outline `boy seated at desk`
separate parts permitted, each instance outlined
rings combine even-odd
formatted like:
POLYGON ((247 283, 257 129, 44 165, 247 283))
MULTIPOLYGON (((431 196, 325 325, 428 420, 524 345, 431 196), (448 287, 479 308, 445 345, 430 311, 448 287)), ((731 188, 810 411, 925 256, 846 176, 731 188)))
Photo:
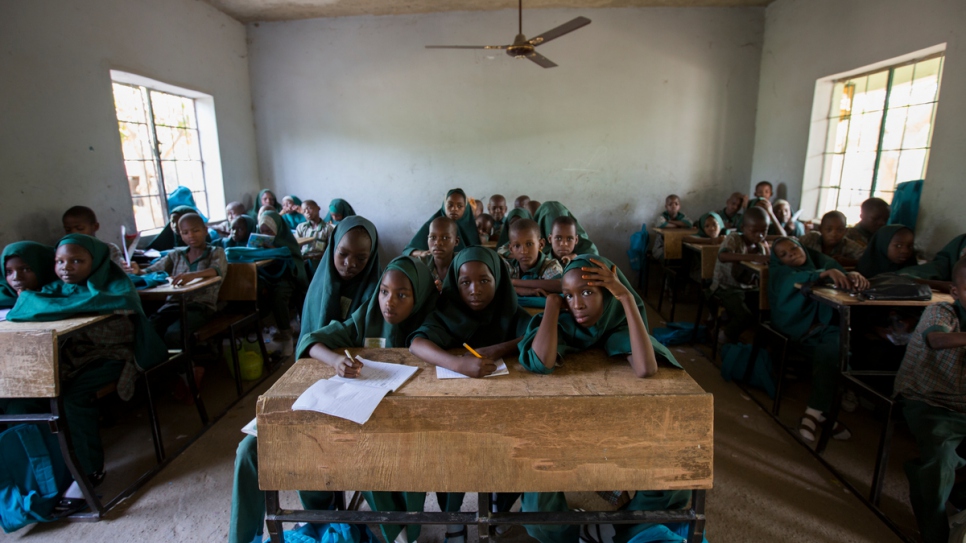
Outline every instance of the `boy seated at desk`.
POLYGON ((488 213, 494 218, 494 227, 491 239, 499 239, 501 230, 504 226, 504 220, 508 211, 507 202, 504 196, 496 193, 495 195, 491 196, 488 203, 488 213))
POLYGON ((233 201, 226 206, 226 221, 213 225, 209 224, 209 228, 215 230, 223 238, 230 237, 232 226, 236 218, 246 214, 246 210, 244 206, 241 202, 233 201))
POLYGON ((442 290, 445 277, 456 253, 455 248, 459 243, 457 222, 448 217, 438 217, 430 223, 428 242, 429 250, 417 257, 431 272, 434 284, 438 292, 442 290))
POLYGON ((956 484, 956 471, 966 465, 966 461, 957 450, 966 436, 966 305, 966 259, 959 259, 952 271, 953 285, 951 291, 955 303, 942 302, 931 305, 924 311, 908 345, 895 381, 894 394, 902 397, 903 413, 919 449, 919 458, 905 463, 905 471, 908 479, 910 499, 923 540, 928 543, 946 543, 949 539, 949 523, 946 512, 946 504, 954 490, 962 499, 963 483, 956 484))
POLYGON ((560 293, 560 279, 563 269, 560 262, 542 251, 544 241, 541 237, 539 225, 531 219, 522 219, 514 222, 510 227, 509 236, 510 259, 506 259, 509 270, 509 276, 518 296, 535 296, 546 297, 549 293, 560 293))
MULTIPOLYGON (((227 260, 224 248, 206 243, 207 229, 201 217, 193 213, 188 213, 181 216, 178 222, 179 235, 187 243, 187 247, 173 250, 153 264, 143 269, 134 261, 130 267, 125 267, 125 272, 136 275, 162 271, 169 273, 172 286, 183 286, 194 280, 218 276, 223 278, 227 270, 227 260)), ((182 323, 179 299, 175 296, 170 296, 156 313, 149 319, 170 349, 182 346, 182 325, 186 328, 187 334, 192 334, 209 320, 215 314, 221 282, 186 295, 186 322, 182 323)))
POLYGON ((873 235, 883 226, 887 225, 890 215, 890 207, 888 203, 879 198, 870 198, 861 203, 860 218, 860 222, 846 230, 845 238, 854 241, 864 248, 869 244, 873 235))
POLYGON ((734 229, 738 227, 740 217, 743 211, 743 205, 745 201, 745 195, 740 192, 733 192, 727 200, 725 205, 718 214, 724 223, 724 229, 734 229))
POLYGON ((844 214, 838 211, 830 211, 823 216, 818 230, 809 232, 800 238, 803 246, 821 253, 831 258, 844 267, 855 267, 865 250, 863 246, 845 237, 847 225, 847 220, 844 214))
POLYGON ((699 229, 697 234, 685 237, 683 240, 689 243, 703 245, 719 245, 723 243, 724 239, 724 222, 717 212, 709 212, 699 218, 696 225, 699 229))
POLYGON ((215 242, 219 246, 223 248, 242 247, 247 246, 250 235, 255 232, 257 224, 254 219, 246 214, 242 214, 235 217, 232 222, 229 236, 215 242))
POLYGON ((756 184, 753 196, 758 198, 762 198, 770 202, 773 196, 774 192, 773 185, 768 181, 761 181, 756 184))
MULTIPOLYGON (((654 228, 669 229, 675 228, 688 229, 692 227, 692 222, 681 211, 681 201, 679 196, 672 194, 666 197, 665 204, 665 211, 660 214, 653 224, 654 228)), ((661 260, 664 258, 664 240, 663 235, 658 234, 655 239, 652 249, 652 254, 656 259, 661 260)))
POLYGON ((322 208, 313 200, 309 199, 304 201, 302 209, 306 221, 297 225, 295 229, 297 238, 311 237, 315 240, 300 247, 303 258, 312 263, 313 270, 324 253, 332 232, 335 227, 324 222, 320 214, 322 208))
MULTIPOLYGON (((86 206, 74 206, 65 211, 62 217, 62 223, 66 235, 73 234, 83 234, 95 237, 100 227, 94 211, 86 206)), ((110 260, 116 264, 123 267, 125 264, 123 253, 117 245, 109 242, 105 242, 110 251, 110 260)))
POLYGON ((495 227, 495 220, 490 214, 483 213, 475 218, 475 221, 480 239, 481 243, 489 242, 492 238, 495 227))
POLYGON ((805 235, 806 231, 803 223, 793 218, 793 213, 789 202, 783 199, 779 199, 774 202, 773 207, 774 216, 778 223, 777 223, 779 234, 783 236, 800 237, 805 235))
POLYGON ((551 229, 549 240, 551 250, 549 256, 560 262, 562 266, 566 266, 576 255, 574 252, 579 239, 577 231, 577 222, 573 217, 562 215, 555 218, 551 225, 551 229))
MULTIPOLYGON (((743 262, 768 263, 770 251, 769 246, 765 239, 765 233, 769 225, 769 219, 764 209, 752 206, 744 214, 741 231, 729 234, 725 239, 719 251, 710 292, 719 302, 728 314, 728 321, 717 337, 718 343, 737 342, 742 333, 754 324, 754 314, 748 305, 748 292, 754 292, 758 285, 757 275, 740 264, 743 262)), ((756 301, 751 305, 757 309, 758 305, 756 301)))

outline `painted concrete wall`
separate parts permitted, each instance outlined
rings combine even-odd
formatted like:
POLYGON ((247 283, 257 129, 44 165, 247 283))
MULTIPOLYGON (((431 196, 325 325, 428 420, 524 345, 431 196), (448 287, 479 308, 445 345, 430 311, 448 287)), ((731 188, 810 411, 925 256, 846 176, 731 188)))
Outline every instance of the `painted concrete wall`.
POLYGON ((751 183, 763 179, 786 183, 792 204, 798 206, 816 80, 946 42, 946 57, 926 182, 923 190, 917 234, 922 245, 934 252, 954 236, 966 231, 966 216, 961 208, 966 196, 966 153, 966 62, 966 3, 961 0, 934 0, 915 2, 900 0, 779 0, 767 8, 764 47, 762 55, 754 156, 751 183))
POLYGON ((214 95, 226 194, 229 198, 256 191, 258 184, 245 29, 242 25, 200 0, 102 0, 79 2, 48 0, 10 0, 0 4, 0 194, 0 243, 29 239, 52 242, 62 236, 61 213, 72 205, 88 205, 98 213, 102 239, 117 241, 121 224, 134 228, 131 199, 123 164, 109 70, 120 69, 214 95))
POLYGON ((327 19, 249 25, 252 83, 261 176, 270 188, 325 202, 342 196, 378 226, 386 257, 401 250, 421 224, 440 206, 447 188, 461 187, 476 198, 499 192, 511 199, 524 193, 539 201, 558 200, 569 206, 606 255, 625 265, 629 235, 663 210, 664 196, 674 191, 684 198, 686 212, 696 216, 713 207, 720 208, 730 192, 745 185, 750 177, 763 16, 763 9, 652 9, 525 10, 523 31, 531 37, 582 14, 593 20, 592 24, 539 49, 560 67, 545 70, 526 60, 512 60, 501 52, 425 50, 427 44, 505 44, 516 34, 516 12, 508 11, 327 19))

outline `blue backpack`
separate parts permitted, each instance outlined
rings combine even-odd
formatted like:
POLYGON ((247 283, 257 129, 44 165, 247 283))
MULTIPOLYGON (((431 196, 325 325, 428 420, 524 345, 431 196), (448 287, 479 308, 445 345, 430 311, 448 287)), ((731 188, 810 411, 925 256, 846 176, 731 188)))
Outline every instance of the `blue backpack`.
POLYGON ((34 424, 19 424, 0 433, 0 525, 7 534, 33 523, 50 521, 49 515, 57 503, 61 492, 68 487, 72 479, 61 453, 57 438, 46 429, 34 424))
POLYGON ((630 236, 630 247, 627 251, 627 255, 630 262, 631 269, 635 271, 640 271, 646 264, 646 256, 649 239, 649 235, 647 231, 646 224, 642 224, 641 229, 630 236))

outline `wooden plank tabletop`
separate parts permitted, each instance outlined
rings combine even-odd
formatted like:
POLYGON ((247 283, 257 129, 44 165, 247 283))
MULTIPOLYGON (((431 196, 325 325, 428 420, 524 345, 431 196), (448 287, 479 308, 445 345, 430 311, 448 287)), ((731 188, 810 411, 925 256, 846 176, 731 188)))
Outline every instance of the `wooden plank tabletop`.
POLYGON ((815 287, 812 291, 813 297, 821 301, 827 302, 834 306, 877 306, 900 307, 926 307, 933 304, 941 302, 954 303, 955 299, 951 295, 933 290, 931 300, 923 301, 879 300, 862 300, 855 294, 842 290, 826 287, 815 287))
POLYGON ((302 359, 257 400, 260 487, 264 489, 334 490, 356 488, 393 491, 513 492, 520 491, 711 488, 713 467, 713 399, 684 370, 662 366, 654 377, 643 379, 635 377, 625 357, 608 357, 598 350, 567 356, 552 376, 529 373, 514 360, 507 360, 510 375, 483 379, 437 380, 434 367, 417 359, 405 349, 353 349, 364 358, 417 366, 421 370, 396 393, 388 394, 365 425, 309 411, 291 411, 292 403, 312 382, 335 375, 332 367, 311 359, 302 359))
POLYGON ((682 243, 684 237, 696 234, 699 230, 696 228, 687 229, 679 228, 654 228, 655 232, 664 236, 664 248, 665 254, 664 258, 667 260, 674 260, 682 258, 683 254, 682 243))
POLYGON ((138 295, 143 299, 163 299, 173 295, 185 295, 209 287, 222 281, 222 277, 218 276, 209 277, 195 283, 186 286, 176 287, 169 283, 146 289, 138 290, 138 295))
POLYGON ((498 241, 485 241, 487 242, 482 242, 481 245, 488 248, 495 249, 497 246, 498 241))
POLYGON ((768 264, 744 261, 746 262, 741 262, 742 265, 758 274, 759 280, 759 310, 770 310, 770 305, 767 293, 768 289, 769 269, 768 264))
POLYGON ((712 280, 714 275, 714 270, 719 250, 722 245, 704 244, 697 244, 684 242, 683 246, 692 251, 697 252, 700 256, 701 280, 712 280))
POLYGON ((315 238, 312 236, 308 236, 304 237, 297 237, 296 239, 298 244, 301 246, 311 243, 315 238))

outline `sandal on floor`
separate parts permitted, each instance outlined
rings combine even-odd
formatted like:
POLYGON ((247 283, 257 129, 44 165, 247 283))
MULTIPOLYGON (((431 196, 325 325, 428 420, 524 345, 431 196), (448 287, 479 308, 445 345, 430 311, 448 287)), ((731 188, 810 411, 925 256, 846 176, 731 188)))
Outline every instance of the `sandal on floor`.
POLYGON ((815 435, 822 424, 816 417, 811 414, 806 412, 802 417, 799 428, 799 434, 806 440, 811 442, 815 440, 815 435))
POLYGON ((838 440, 847 440, 851 438, 852 434, 849 428, 842 423, 836 421, 833 428, 832 438, 838 440))
POLYGON ((87 508, 87 501, 83 498, 61 498, 50 513, 50 519, 58 519, 68 517, 87 508))
POLYGON ((602 539, 600 533, 600 525, 592 525, 596 528, 597 536, 596 538, 591 535, 591 525, 581 525, 580 529, 579 538, 580 543, 601 543, 602 539))
MULTIPOLYGON (((444 543, 450 543, 450 539, 460 538, 461 536, 462 540, 460 543, 466 543, 467 539, 467 529, 465 524, 462 529, 458 532, 446 532, 444 536, 444 543)), ((458 540, 453 542, 453 543, 457 543, 458 540)))

